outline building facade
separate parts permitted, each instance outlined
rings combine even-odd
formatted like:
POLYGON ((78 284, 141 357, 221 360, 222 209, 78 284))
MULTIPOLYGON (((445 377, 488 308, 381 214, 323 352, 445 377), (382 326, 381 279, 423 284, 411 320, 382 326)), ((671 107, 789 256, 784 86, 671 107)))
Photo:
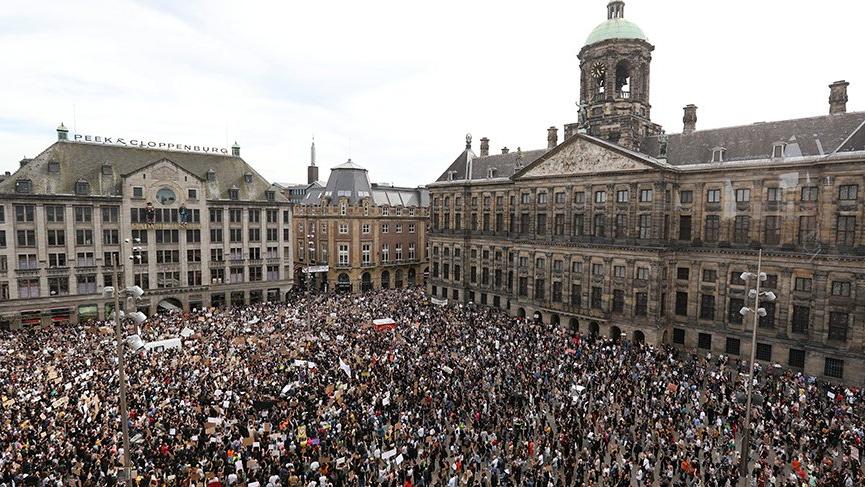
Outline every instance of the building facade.
POLYGON ((565 125, 565 138, 560 144, 555 126, 548 129, 546 149, 489 154, 489 139, 481 138, 480 155, 474 154, 470 136, 463 151, 431 188, 430 292, 441 298, 485 304, 580 331, 728 354, 749 359, 753 315, 742 317, 741 308, 754 305, 739 274, 756 271, 759 251, 767 278, 760 286, 778 296, 774 302, 760 302, 768 314, 758 320, 757 360, 798 369, 807 374, 859 384, 865 380, 865 233, 865 205, 859 191, 865 184, 865 113, 846 113, 846 81, 830 85, 830 115, 709 130, 696 130, 696 105, 685 106, 682 134, 667 134, 649 119, 649 69, 651 46, 640 28, 624 19, 624 2, 614 1, 608 5, 608 19, 593 31, 580 53, 582 75, 579 122, 565 125))
POLYGON ((368 171, 350 160, 333 168, 324 189, 313 188, 306 195, 301 204, 294 205, 295 243, 295 260, 298 283, 318 292, 333 290, 341 292, 360 292, 373 289, 398 288, 422 284, 428 272, 427 259, 427 227, 429 223, 429 196, 426 188, 403 188, 369 182, 368 171), (310 266, 327 266, 327 271, 311 273, 309 281, 302 270, 310 266))
POLYGON ((288 201, 241 158, 236 143, 229 154, 161 150, 68 139, 68 131, 61 125, 57 141, 35 158, 22 160, 20 169, 0 181, 0 323, 6 326, 31 325, 53 322, 81 322, 110 315, 111 302, 102 297, 103 287, 116 285, 115 270, 121 287, 138 285, 146 291, 139 308, 149 314, 165 309, 185 309, 283 299, 293 283, 291 210, 288 201))

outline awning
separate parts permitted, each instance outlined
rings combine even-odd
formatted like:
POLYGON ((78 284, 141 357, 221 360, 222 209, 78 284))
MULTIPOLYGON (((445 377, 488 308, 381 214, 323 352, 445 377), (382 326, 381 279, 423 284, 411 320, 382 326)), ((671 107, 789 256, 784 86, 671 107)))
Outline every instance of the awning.
POLYGON ((182 309, 178 307, 170 302, 166 300, 164 300, 159 302, 158 306, 163 309, 170 311, 178 311, 182 309))

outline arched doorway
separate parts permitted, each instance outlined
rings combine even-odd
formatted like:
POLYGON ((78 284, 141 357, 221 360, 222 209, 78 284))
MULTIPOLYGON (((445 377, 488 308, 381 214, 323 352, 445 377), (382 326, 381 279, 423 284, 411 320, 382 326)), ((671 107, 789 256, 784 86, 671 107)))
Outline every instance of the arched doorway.
POLYGON ((557 314, 552 314, 550 320, 550 324, 556 326, 560 325, 560 316, 557 314))
POLYGON ((183 305, 181 301, 175 298, 171 297, 167 297, 162 300, 158 303, 157 310, 158 313, 181 311, 183 310, 183 305))
POLYGON ((594 321, 591 321, 589 325, 589 331, 590 335, 595 336, 599 335, 599 330, 600 330, 598 322, 594 321))
MULTIPOLYGON (((212 294, 210 298, 212 307, 220 308, 225 306, 225 293, 215 293, 217 294, 212 294)), ((288 299, 289 293, 286 293, 286 299, 288 299)))
POLYGON ((367 291, 372 290, 373 286, 370 273, 365 271, 362 275, 361 284, 361 288, 363 292, 367 291))
POLYGON ((407 273, 408 278, 407 276, 408 284, 410 286, 414 286, 416 283, 416 272, 414 268, 410 268, 407 273))
POLYGON ((389 289, 390 285, 390 276, 389 271, 386 270, 381 272, 381 289, 389 289))
POLYGON ((349 276, 345 273, 341 273, 338 277, 337 284, 337 291, 341 293, 346 293, 351 292, 351 285, 349 276))
POLYGON ((520 318, 525 318, 526 316, 526 312, 524 308, 521 307, 517 309, 517 317, 520 318))
POLYGON ((610 329, 610 338, 612 338, 614 342, 619 342, 621 338, 622 334, 621 329, 617 326, 611 326, 610 329))
POLYGON ((645 342, 645 336, 643 332, 639 330, 635 330, 633 334, 633 339, 634 343, 640 344, 644 344, 645 342))
POLYGON ((394 287, 397 288, 402 288, 403 286, 403 272, 400 268, 395 271, 395 280, 394 287))
POLYGON ((535 311, 533 314, 533 319, 538 323, 543 323, 543 314, 539 311, 535 311))
POLYGON ((569 323, 570 330, 573 332, 578 332, 579 330, 579 321, 575 318, 570 318, 569 323))

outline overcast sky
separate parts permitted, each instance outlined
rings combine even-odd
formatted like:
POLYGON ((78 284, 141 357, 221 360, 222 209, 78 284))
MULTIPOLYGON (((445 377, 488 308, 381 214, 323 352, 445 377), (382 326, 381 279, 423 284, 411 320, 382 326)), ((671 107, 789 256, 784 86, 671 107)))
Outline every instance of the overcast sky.
MULTIPOLYGON (((606 0, 526 1, 479 0, 395 1, 197 1, 193 0, 27 1, 0 0, 0 170, 14 170, 23 156, 34 157, 56 139, 55 128, 61 121, 77 133, 228 147, 237 139, 244 158, 272 182, 305 182, 311 137, 315 137, 322 180, 327 178, 329 168, 350 158, 370 170, 371 180, 412 186, 436 179, 462 150, 466 132, 473 133, 476 153, 480 137, 489 136, 492 148, 545 148, 547 127, 576 121, 579 79, 577 54, 591 29, 606 19, 606 0)), ((862 57, 862 25, 865 3, 860 0, 725 0, 721 1, 629 0, 624 16, 640 26, 655 46, 651 80, 653 119, 671 133, 681 132, 683 105, 698 104, 698 129, 828 114, 828 83, 841 79, 850 81, 848 110, 865 110, 865 62, 862 57)))

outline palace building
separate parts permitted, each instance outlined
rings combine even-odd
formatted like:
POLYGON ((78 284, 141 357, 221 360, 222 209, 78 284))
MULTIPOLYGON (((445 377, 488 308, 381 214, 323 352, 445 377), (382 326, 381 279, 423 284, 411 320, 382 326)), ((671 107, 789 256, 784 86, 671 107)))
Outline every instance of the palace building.
MULTIPOLYGON (((308 291, 360 292, 373 289, 398 288, 422 284, 428 272, 427 257, 427 228, 429 224, 429 194, 425 188, 407 188, 379 183, 370 183, 367 170, 350 160, 333 168, 324 188, 313 185, 309 187, 300 203, 293 206, 296 242, 294 255, 299 286, 305 286, 308 291), (318 268, 309 281, 303 271, 309 267, 318 268)), ((310 180, 317 178, 313 150, 313 159, 309 168, 310 180)))
POLYGON ((103 297, 103 287, 116 286, 115 271, 119 272, 119 287, 138 285, 146 291, 139 308, 146 313, 283 299, 293 284, 291 213, 288 200, 241 158, 237 143, 228 151, 195 152, 91 142, 79 136, 70 141, 66 127, 57 128, 58 140, 35 158, 22 160, 20 168, 0 181, 0 323, 6 327, 54 322, 80 322, 109 316, 113 303, 103 297))
POLYGON ((652 45, 639 27, 624 18, 624 1, 610 1, 606 20, 593 30, 578 55, 581 70, 579 122, 566 124, 561 142, 556 127, 548 128, 546 148, 490 153, 490 139, 480 138, 479 154, 474 152, 470 135, 462 152, 429 188, 431 193, 430 292, 440 298, 483 304, 584 332, 720 353, 747 360, 751 352, 752 315, 742 316, 741 308, 754 305, 740 274, 757 271, 758 251, 762 249, 763 290, 775 293, 776 301, 760 303, 767 315, 758 320, 756 356, 763 363, 780 364, 811 375, 861 384, 865 375, 865 205, 858 192, 865 184, 865 112, 847 113, 846 81, 830 85, 829 114, 806 118, 698 131, 696 105, 685 106, 682 133, 668 134, 651 120, 650 79, 652 45))

